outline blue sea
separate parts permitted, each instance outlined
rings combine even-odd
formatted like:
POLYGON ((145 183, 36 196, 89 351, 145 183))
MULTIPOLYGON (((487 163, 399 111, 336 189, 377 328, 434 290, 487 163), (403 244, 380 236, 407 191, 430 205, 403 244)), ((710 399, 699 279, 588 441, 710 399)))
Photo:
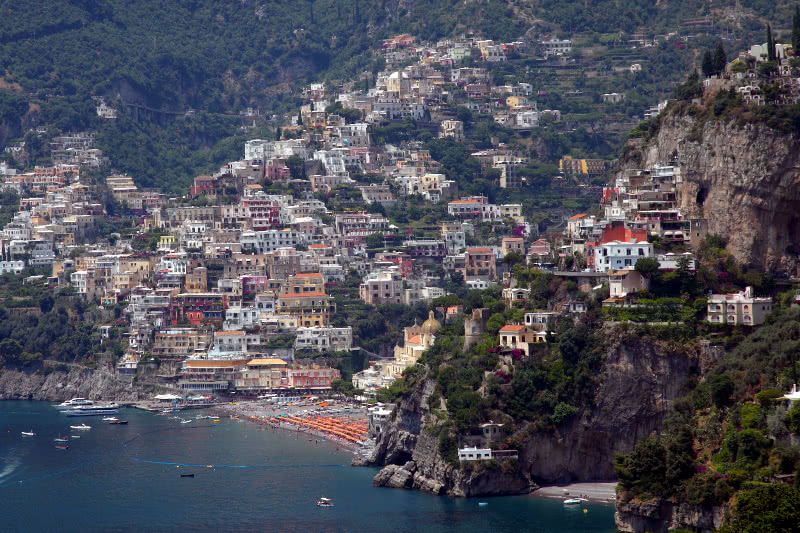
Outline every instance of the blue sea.
MULTIPOLYGON (((261 430, 253 423, 224 419, 217 425, 204 420, 184 425, 171 418, 133 409, 123 409, 118 417, 129 421, 128 425, 109 425, 96 417, 67 418, 49 404, 40 402, 0 402, 0 532, 132 531, 240 531, 340 533, 349 532, 513 533, 530 532, 613 532, 613 505, 585 504, 586 510, 565 507, 558 501, 531 496, 458 499, 411 491, 371 487, 375 469, 350 467, 351 454, 332 443, 281 430, 261 430), (81 435, 79 439, 70 439, 68 450, 55 449, 57 436, 81 435), (332 499, 335 507, 321 508, 314 504, 321 495, 332 499), (82 431, 68 429, 85 421, 93 429, 82 431), (21 437, 21 431, 36 431, 36 437, 21 437), (180 477, 191 472, 194 478, 180 477)), ((190 418, 200 412, 182 412, 181 417, 190 418)))

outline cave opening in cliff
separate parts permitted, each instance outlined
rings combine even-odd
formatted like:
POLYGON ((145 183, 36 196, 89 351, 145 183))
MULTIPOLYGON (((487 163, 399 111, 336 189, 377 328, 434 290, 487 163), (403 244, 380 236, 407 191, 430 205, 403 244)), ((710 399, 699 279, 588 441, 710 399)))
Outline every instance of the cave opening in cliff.
POLYGON ((698 206, 702 206, 707 197, 708 193, 708 189, 706 187, 702 186, 698 188, 698 189, 696 197, 696 203, 698 206))

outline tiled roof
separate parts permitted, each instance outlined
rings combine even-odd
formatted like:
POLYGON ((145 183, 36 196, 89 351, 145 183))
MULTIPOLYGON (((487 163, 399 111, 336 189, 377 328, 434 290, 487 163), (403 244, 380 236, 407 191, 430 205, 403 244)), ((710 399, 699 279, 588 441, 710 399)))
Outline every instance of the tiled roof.
POLYGON ((498 331, 503 332, 518 332, 525 328, 525 326, 523 325, 505 325, 498 331))

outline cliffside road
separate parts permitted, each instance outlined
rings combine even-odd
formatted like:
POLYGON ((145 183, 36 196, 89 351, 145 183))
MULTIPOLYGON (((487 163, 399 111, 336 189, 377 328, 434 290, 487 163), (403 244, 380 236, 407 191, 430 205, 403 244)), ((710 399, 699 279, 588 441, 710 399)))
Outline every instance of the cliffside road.
POLYGON ((570 498, 584 498, 595 502, 614 503, 617 483, 613 482, 604 483, 600 482, 593 482, 591 483, 576 483, 558 486, 548 486, 539 488, 530 494, 533 496, 563 499, 570 498))

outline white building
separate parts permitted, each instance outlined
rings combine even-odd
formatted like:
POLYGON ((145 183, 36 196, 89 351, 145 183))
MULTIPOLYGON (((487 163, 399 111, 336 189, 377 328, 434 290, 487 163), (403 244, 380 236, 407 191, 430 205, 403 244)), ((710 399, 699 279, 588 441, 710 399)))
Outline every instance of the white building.
POLYGON ((255 306, 241 307, 233 306, 226 309, 225 314, 225 320, 223 326, 223 330, 230 331, 239 330, 243 328, 249 328, 258 325, 261 311, 255 306))
POLYGON ((458 455, 459 461, 473 461, 492 460, 492 449, 490 448, 467 447, 458 449, 458 455))
POLYGON ((15 261, 0 261, 0 274, 10 273, 19 274, 24 270, 25 266, 24 261, 19 260, 15 261))
POLYGON ((349 351, 352 347, 352 327, 348 326, 343 328, 329 327, 303 327, 297 328, 295 344, 295 349, 299 350, 326 351, 349 351))
POLYGON ((633 270, 637 261, 642 258, 653 257, 653 245, 645 241, 637 241, 633 238, 630 242, 614 241, 598 245, 595 249, 595 269, 599 272, 607 272, 611 270, 633 270))
POLYGON ((240 239, 241 245, 243 250, 252 251, 259 254, 275 251, 281 248, 295 248, 299 245, 305 244, 307 240, 305 235, 299 232, 283 229, 285 230, 268 230, 255 232, 251 231, 242 232, 240 239))
POLYGON ((708 321, 714 324, 722 324, 751 326, 763 324, 766 317, 772 310, 772 298, 767 297, 759 298, 753 296, 753 288, 748 286, 743 292, 731 294, 712 295, 708 297, 707 308, 708 321))

